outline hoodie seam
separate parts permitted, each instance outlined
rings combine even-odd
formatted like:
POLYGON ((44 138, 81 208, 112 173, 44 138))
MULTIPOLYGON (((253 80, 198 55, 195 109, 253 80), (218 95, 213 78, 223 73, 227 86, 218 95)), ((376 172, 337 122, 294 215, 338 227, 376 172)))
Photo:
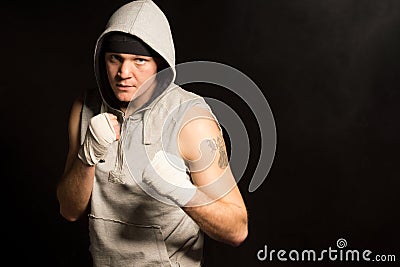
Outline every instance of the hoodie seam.
POLYGON ((130 28, 129 27, 129 32, 133 32, 133 28, 134 28, 136 24, 136 20, 138 19, 139 15, 141 15, 143 8, 146 3, 145 1, 142 1, 141 5, 136 17, 135 18, 130 28))

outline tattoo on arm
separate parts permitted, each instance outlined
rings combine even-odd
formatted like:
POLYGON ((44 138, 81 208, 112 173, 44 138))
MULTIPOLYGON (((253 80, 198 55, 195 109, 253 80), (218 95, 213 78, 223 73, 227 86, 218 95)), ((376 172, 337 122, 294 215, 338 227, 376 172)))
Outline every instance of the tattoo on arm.
POLYGON ((219 167, 224 169, 225 168, 228 166, 228 159, 227 154, 225 148, 224 139, 220 136, 216 138, 216 141, 214 138, 214 141, 216 145, 219 152, 219 158, 218 163, 219 167))
POLYGON ((212 154, 213 153, 217 150, 216 141, 213 139, 208 139, 206 140, 208 145, 211 150, 212 154))

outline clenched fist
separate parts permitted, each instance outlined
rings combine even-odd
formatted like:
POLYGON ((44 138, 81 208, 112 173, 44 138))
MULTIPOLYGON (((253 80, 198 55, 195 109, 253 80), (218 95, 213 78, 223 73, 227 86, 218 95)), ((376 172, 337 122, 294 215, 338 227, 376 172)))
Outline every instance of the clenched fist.
POLYGON ((85 163, 92 166, 98 163, 105 156, 109 146, 115 141, 120 138, 120 126, 116 116, 110 113, 102 113, 93 117, 90 121, 86 134, 84 142, 79 150, 78 157, 85 163))
POLYGON ((183 159, 164 151, 160 150, 155 155, 153 159, 144 170, 142 176, 143 182, 154 189, 159 194, 173 201, 180 206, 185 206, 195 195, 197 188, 190 180, 188 175, 185 170, 186 168, 183 159))

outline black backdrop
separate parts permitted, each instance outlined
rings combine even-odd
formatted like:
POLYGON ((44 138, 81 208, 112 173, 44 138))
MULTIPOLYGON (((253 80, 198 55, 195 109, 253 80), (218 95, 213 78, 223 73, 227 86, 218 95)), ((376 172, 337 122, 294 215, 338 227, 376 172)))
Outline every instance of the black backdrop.
MULTIPOLYGON (((170 21, 177 53, 177 63, 196 60, 216 61, 235 67, 250 77, 262 90, 274 114, 278 140, 275 159, 265 182, 253 194, 246 191, 257 161, 259 138, 255 122, 248 116, 247 126, 254 127, 251 140, 252 154, 248 169, 239 184, 249 210, 249 237, 240 247, 235 248, 206 239, 205 250, 205 266, 279 266, 310 265, 311 261, 281 262, 275 257, 272 261, 259 261, 256 253, 266 245, 271 249, 313 249, 317 251, 335 247, 339 238, 347 239, 347 249, 371 250, 374 254, 395 255, 399 262, 399 170, 399 122, 400 12, 400 0, 364 0, 196 1, 158 0, 159 5, 170 21)), ((60 217, 55 194, 56 181, 62 172, 67 149, 67 119, 71 103, 83 88, 95 85, 92 69, 92 56, 95 41, 112 11, 127 1, 96 0, 66 1, 20 1, 1 4, 1 123, 2 157, 1 164, 3 219, 2 235, 4 258, 20 265, 59 266, 85 266, 88 262, 86 222, 69 223, 60 217)), ((388 262, 344 262, 325 260, 317 266, 393 266, 388 262)), ((212 95, 213 89, 206 88, 199 94, 212 95)), ((223 99, 225 95, 214 96, 223 99)))

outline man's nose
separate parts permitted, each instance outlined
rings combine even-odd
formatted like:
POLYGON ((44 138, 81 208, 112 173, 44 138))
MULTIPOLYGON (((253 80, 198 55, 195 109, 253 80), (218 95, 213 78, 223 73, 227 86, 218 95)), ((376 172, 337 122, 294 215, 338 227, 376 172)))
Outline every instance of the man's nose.
POLYGON ((119 73, 118 73, 121 79, 126 79, 131 78, 133 74, 132 73, 132 63, 131 63, 128 61, 123 61, 121 65, 120 66, 119 73))

